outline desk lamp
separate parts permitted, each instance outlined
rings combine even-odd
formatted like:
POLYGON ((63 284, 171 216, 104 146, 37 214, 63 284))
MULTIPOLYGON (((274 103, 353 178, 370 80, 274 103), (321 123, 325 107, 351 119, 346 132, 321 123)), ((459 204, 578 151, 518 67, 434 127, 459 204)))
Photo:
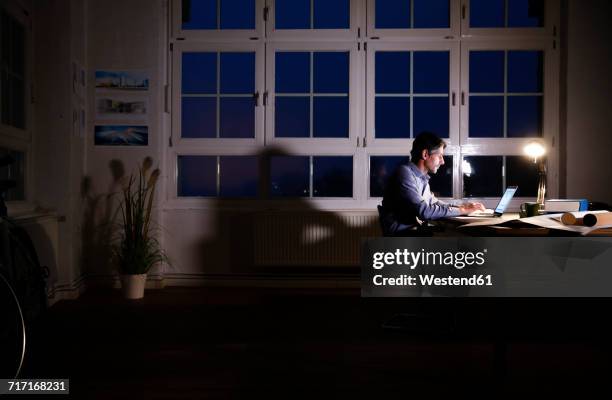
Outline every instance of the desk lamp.
POLYGON ((542 157, 545 153, 545 147, 539 142, 535 141, 527 144, 523 149, 525 154, 534 160, 534 164, 538 164, 539 179, 538 184, 538 189, 536 202, 543 208, 546 191, 546 167, 544 161, 542 157), (538 163, 538 159, 541 161, 538 163))

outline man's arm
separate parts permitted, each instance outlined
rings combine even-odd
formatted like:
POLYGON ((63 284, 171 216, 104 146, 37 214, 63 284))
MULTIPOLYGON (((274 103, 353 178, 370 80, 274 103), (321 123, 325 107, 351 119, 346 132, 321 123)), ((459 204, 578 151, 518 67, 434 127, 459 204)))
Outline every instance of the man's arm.
POLYGON ((400 196, 405 202, 408 207, 411 207, 419 219, 426 220, 433 220, 441 218, 460 215, 461 212, 459 208, 437 201, 437 200, 430 205, 422 196, 418 189, 417 178, 411 170, 407 167, 402 167, 399 172, 400 192, 400 196))

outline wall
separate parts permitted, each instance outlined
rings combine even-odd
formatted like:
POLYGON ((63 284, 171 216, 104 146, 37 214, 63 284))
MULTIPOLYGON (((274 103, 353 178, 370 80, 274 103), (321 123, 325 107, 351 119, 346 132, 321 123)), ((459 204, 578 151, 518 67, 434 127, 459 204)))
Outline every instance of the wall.
POLYGON ((79 15, 82 10, 83 2, 64 0, 34 1, 33 20, 34 60, 34 127, 33 144, 34 190, 33 197, 38 205, 46 209, 50 209, 57 213, 58 230, 57 249, 58 268, 51 273, 49 284, 52 293, 59 287, 70 290, 81 275, 79 260, 79 236, 80 212, 79 187, 83 169, 83 140, 73 128, 73 106, 75 94, 72 89, 72 60, 83 60, 84 50, 84 43, 77 40, 83 35, 84 27, 82 23, 73 23, 84 19, 79 15))
POLYGON ((610 43, 611 31, 609 17, 612 13, 612 2, 605 0, 590 0, 586 1, 570 0, 568 4, 567 27, 567 81, 562 83, 566 85, 567 106, 566 125, 566 141, 567 145, 566 162, 567 177, 566 182, 567 197, 585 197, 591 200, 603 201, 612 204, 612 173, 610 153, 612 146, 612 115, 610 108, 612 101, 612 81, 609 76, 612 66, 612 47, 610 43))

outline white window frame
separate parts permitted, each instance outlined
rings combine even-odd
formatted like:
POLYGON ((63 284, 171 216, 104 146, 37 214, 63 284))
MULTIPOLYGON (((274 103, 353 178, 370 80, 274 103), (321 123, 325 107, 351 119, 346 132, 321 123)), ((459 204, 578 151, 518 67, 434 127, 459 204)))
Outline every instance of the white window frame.
MULTIPOLYGON (((438 28, 426 29, 416 28, 394 29, 377 29, 375 24, 376 20, 375 11, 375 0, 367 0, 367 36, 371 39, 385 39, 418 40, 437 38, 440 39, 453 39, 459 37, 460 33, 460 25, 459 18, 460 14, 461 0, 449 0, 449 16, 450 28, 438 28)), ((411 0, 411 18, 414 19, 414 1, 411 0)))
MULTIPOLYGON (((267 74, 266 78, 268 98, 266 109, 266 144, 281 146, 291 152, 309 150, 315 152, 327 152, 344 151, 348 148, 354 150, 358 136, 362 126, 360 120, 359 98, 362 86, 362 76, 359 71, 359 64, 361 57, 357 48, 357 43, 347 42, 303 43, 304 42, 280 43, 268 43, 267 50, 267 74), (275 137, 275 57, 276 53, 285 51, 306 52, 323 52, 328 51, 349 52, 349 138, 295 138, 275 137)), ((313 72, 312 67, 310 71, 312 90, 313 72)), ((311 131, 313 117, 311 113, 311 131)))
MULTIPOLYGON (((174 44, 172 54, 173 60, 172 83, 172 142, 179 149, 197 149, 205 151, 209 149, 224 150, 231 148, 247 148, 251 149, 263 145, 264 111, 262 104, 262 97, 264 90, 264 43, 256 42, 234 43, 200 43, 179 41, 174 44), (258 106, 255 107, 255 138, 181 138, 181 123, 182 109, 181 105, 182 93, 182 54, 188 52, 255 52, 255 90, 259 95, 258 106)), ((221 96, 218 92, 217 96, 221 96)))
MULTIPOLYGON (((275 0, 267 0, 268 17, 266 23, 266 37, 272 41, 306 41, 317 42, 347 40, 357 40, 359 36, 365 35, 365 32, 361 32, 361 28, 364 24, 363 22, 364 16, 362 12, 366 0, 350 0, 350 12, 349 29, 281 29, 277 30, 275 27, 275 0)), ((311 0, 311 22, 314 18, 313 9, 314 0, 311 0)))
MULTIPOLYGON (((376 50, 434 51, 450 50, 449 136, 445 154, 453 157, 453 197, 461 200, 463 191, 462 157, 468 155, 523 156, 522 146, 532 139, 516 138, 484 139, 467 137, 469 109, 469 49, 511 50, 516 49, 545 50, 543 135, 541 139, 547 147, 548 197, 558 196, 559 180, 558 130, 559 126, 559 79, 560 57, 557 48, 557 29, 559 22, 560 7, 551 0, 546 0, 545 28, 515 28, 469 29, 469 0, 450 0, 451 24, 450 29, 426 29, 374 30, 374 0, 351 0, 350 30, 323 29, 274 31, 274 0, 257 0, 256 31, 240 32, 229 30, 184 31, 173 29, 169 40, 174 49, 169 53, 172 60, 172 143, 167 152, 169 168, 174 174, 166 192, 167 207, 180 209, 219 207, 220 200, 225 209, 252 210, 275 208, 303 209, 305 200, 309 207, 334 210, 359 209, 374 209, 381 199, 369 197, 369 156, 408 156, 414 139, 374 139, 374 55, 376 50), (261 198, 261 193, 252 200, 192 197, 177 197, 177 156, 182 155, 222 156, 267 154, 276 150, 297 156, 353 156, 353 198, 347 198, 261 198), (179 130, 181 117, 181 53, 187 51, 223 51, 256 51, 256 89, 260 94, 259 106, 256 110, 256 139, 181 139, 179 130), (274 138, 274 50, 305 51, 350 51, 349 113, 349 139, 319 138, 274 138), (466 96, 465 105, 461 105, 461 92, 466 96), (267 106, 261 108, 267 90, 267 106), (264 21, 264 7, 269 20, 264 21), (451 104, 455 92, 455 106, 451 104), (463 5, 467 15, 462 16, 463 5)), ((180 0, 171 0, 173 5, 172 27, 180 27, 180 0)), ((520 197, 513 200, 509 208, 516 209, 521 202, 533 199, 520 197)), ((494 207, 499 197, 481 199, 487 207, 494 207)), ((260 175, 260 185, 269 184, 269 177, 260 175)))
MULTIPOLYGON (((389 151, 407 146, 411 147, 413 138, 391 139, 375 139, 375 55, 377 51, 449 51, 449 138, 443 139, 450 145, 459 144, 459 91, 460 87, 459 78, 459 43, 455 41, 415 42, 402 42, 370 41, 367 48, 367 67, 366 91, 367 127, 366 131, 367 147, 380 148, 389 151), (456 100, 453 106, 453 96, 456 100)), ((411 64, 411 75, 414 71, 414 66, 411 64)), ((411 113, 411 121, 415 115, 411 113)))
POLYGON ((478 38, 482 39, 499 38, 503 38, 512 40, 521 37, 550 37, 559 35, 557 27, 560 19, 560 5, 558 0, 545 0, 544 6, 545 8, 544 23, 544 27, 531 27, 511 28, 507 27, 491 28, 470 28, 470 0, 461 0, 461 28, 462 36, 468 38, 478 38))
MULTIPOLYGON (((526 144, 535 140, 544 144, 547 149, 546 157, 548 170, 552 172, 547 175, 547 197, 558 197, 559 184, 558 179, 558 164, 559 160, 558 151, 558 118, 559 102, 558 93, 559 71, 559 52, 555 49, 551 39, 534 39, 527 41, 470 41, 462 43, 461 88, 461 97, 466 100, 461 106, 461 125, 460 132, 461 156, 470 155, 495 155, 504 156, 513 155, 524 156, 523 149, 526 144), (542 137, 524 138, 469 138, 469 54, 470 50, 491 50, 495 51, 514 50, 535 50, 542 51, 544 60, 543 75, 543 94, 542 137)), ((530 198, 519 197, 512 200, 516 202, 525 201, 530 198)), ((463 190, 463 183, 461 178, 460 185, 461 193, 463 190)), ((462 177, 463 171, 459 171, 462 177)))
MULTIPOLYGON (((169 0, 172 2, 171 15, 172 34, 174 38, 191 39, 202 41, 216 42, 242 40, 253 40, 262 38, 265 31, 264 24, 264 14, 265 0, 255 0, 255 29, 251 30, 245 29, 221 29, 195 30, 190 29, 186 30, 182 30, 182 0, 169 0)), ((217 23, 220 24, 220 9, 217 9, 217 23)), ((217 0, 218 4, 223 0, 217 0)))

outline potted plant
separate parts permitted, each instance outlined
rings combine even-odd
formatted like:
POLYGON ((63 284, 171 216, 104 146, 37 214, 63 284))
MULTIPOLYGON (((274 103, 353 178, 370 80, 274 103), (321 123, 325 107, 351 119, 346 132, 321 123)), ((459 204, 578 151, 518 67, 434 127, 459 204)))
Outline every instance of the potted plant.
POLYGON ((119 207, 121 218, 117 239, 113 247, 114 257, 121 276, 122 288, 124 296, 129 299, 138 299, 143 297, 147 273, 154 264, 168 260, 166 256, 154 234, 151 224, 151 214, 156 184, 160 174, 159 168, 150 172, 153 162, 150 157, 146 157, 139 169, 137 176, 131 175, 125 179, 121 192, 123 197, 119 207))

